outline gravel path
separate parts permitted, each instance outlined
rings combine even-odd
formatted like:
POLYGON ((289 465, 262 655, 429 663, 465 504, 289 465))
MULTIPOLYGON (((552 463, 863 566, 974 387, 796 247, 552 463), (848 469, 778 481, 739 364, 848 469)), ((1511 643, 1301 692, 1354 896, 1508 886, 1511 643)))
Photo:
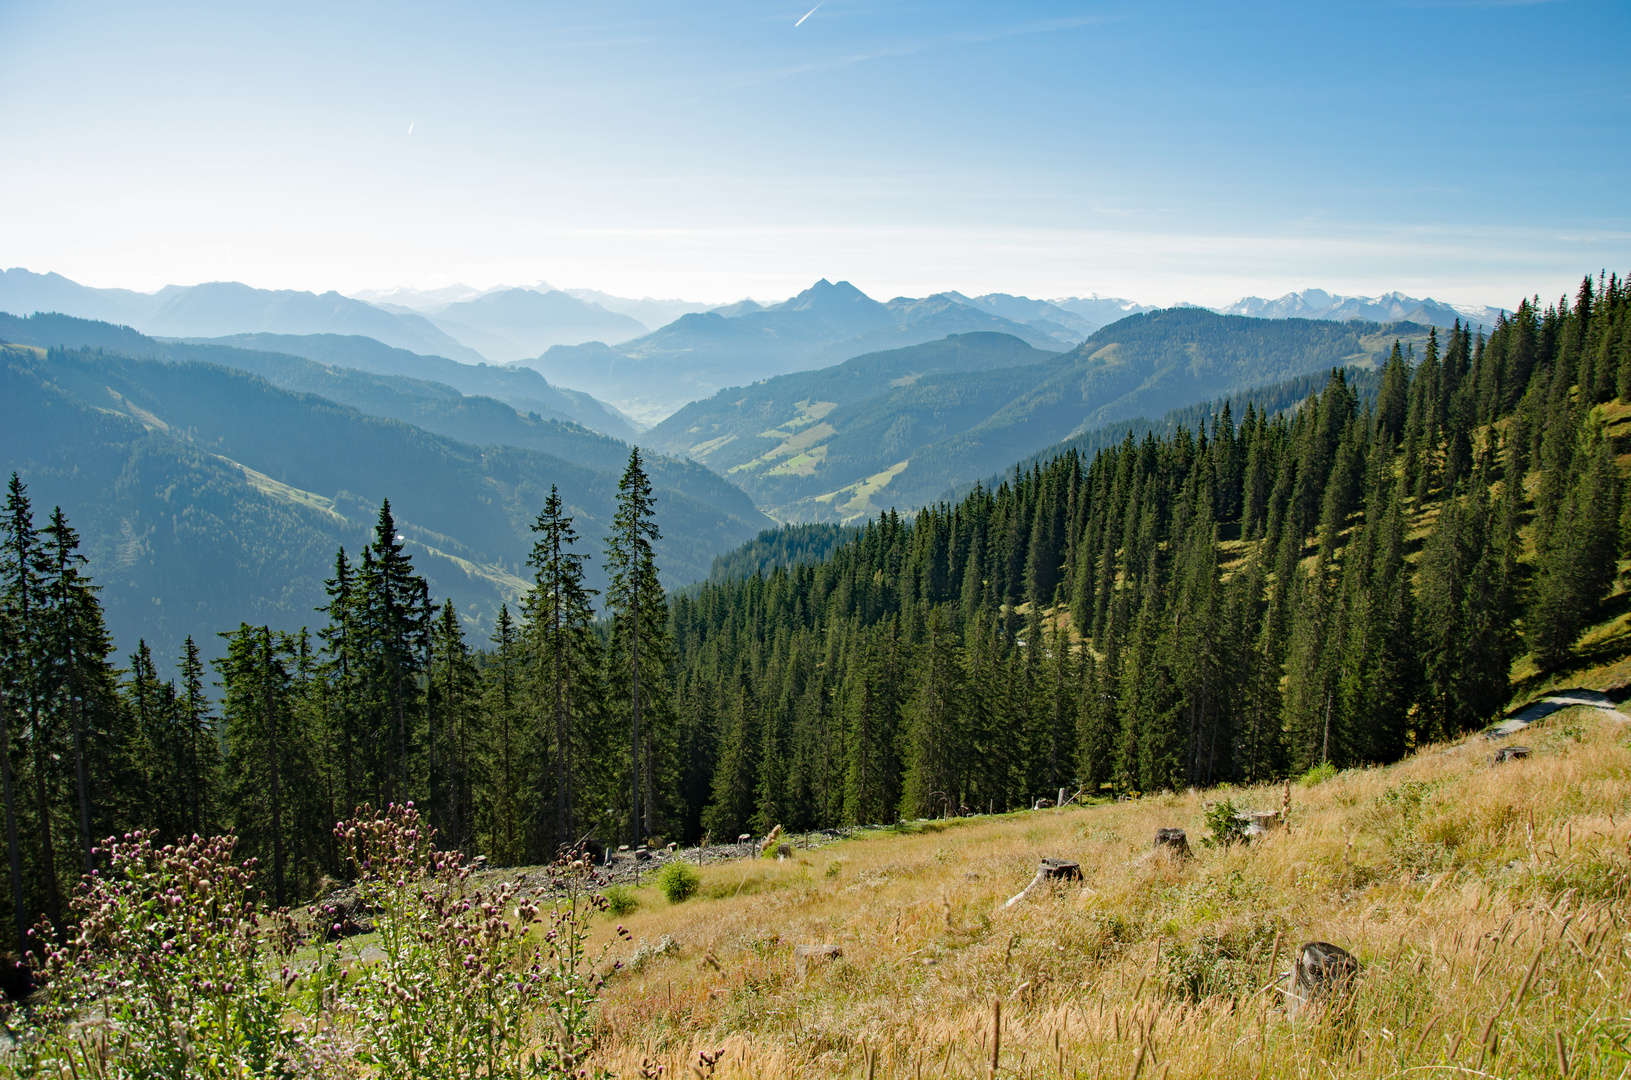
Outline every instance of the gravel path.
POLYGON ((1550 694, 1529 705, 1515 715, 1485 731, 1486 738, 1497 739, 1509 736, 1554 713, 1570 707, 1584 707, 1595 708, 1609 718, 1622 722, 1631 723, 1631 717, 1620 711, 1617 704, 1605 694, 1594 690, 1570 689, 1550 694))

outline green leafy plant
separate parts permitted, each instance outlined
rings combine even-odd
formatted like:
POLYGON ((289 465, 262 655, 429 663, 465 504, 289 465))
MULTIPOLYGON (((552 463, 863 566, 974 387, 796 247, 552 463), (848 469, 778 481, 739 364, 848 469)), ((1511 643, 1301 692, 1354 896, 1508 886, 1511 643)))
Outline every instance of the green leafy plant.
POLYGON ((1312 767, 1299 777, 1297 782, 1301 786, 1306 788, 1315 786, 1336 776, 1338 771, 1335 765, 1328 761, 1324 761, 1312 767))
POLYGON ((697 892, 701 881, 700 871, 688 864, 680 861, 673 861, 664 866, 656 876, 657 886, 670 903, 677 904, 687 900, 697 892))

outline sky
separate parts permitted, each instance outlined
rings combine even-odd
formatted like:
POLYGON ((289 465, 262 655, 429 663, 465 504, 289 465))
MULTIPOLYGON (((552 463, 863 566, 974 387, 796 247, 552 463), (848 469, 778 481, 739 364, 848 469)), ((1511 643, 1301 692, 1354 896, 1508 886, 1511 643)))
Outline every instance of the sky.
POLYGON ((1631 268, 1631 3, 1372 0, 1363 3, 1071 2, 629 0, 493 3, 198 3, 0 0, 0 265, 58 272, 88 285, 144 289, 214 280, 313 290, 543 282, 631 296, 780 299, 823 277, 848 280, 878 299, 948 290, 1215 303, 1312 287, 1365 296, 1393 289, 1450 302, 1513 305, 1524 294, 1560 295, 1588 272, 1631 268))

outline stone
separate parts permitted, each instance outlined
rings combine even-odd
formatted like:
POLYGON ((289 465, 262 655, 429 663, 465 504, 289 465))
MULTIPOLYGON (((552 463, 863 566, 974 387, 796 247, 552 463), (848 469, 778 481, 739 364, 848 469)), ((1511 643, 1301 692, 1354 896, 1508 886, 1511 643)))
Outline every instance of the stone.
POLYGON ((1492 760, 1492 765, 1498 765, 1508 762, 1528 758, 1531 754, 1531 748, 1524 746, 1507 746, 1497 751, 1492 760))
POLYGON ((1176 859, 1188 859, 1191 854, 1185 830, 1178 828, 1163 828, 1156 831, 1153 850, 1158 853, 1162 853, 1176 859))
POLYGON ((843 954, 841 946, 829 944, 799 944, 794 947, 794 960, 796 972, 800 977, 804 977, 812 964, 819 966, 833 962, 841 958, 843 954))
POLYGON ((1304 944, 1296 955, 1292 970, 1286 974, 1285 992, 1288 1012, 1294 1016, 1302 1010, 1317 1005, 1341 1005, 1349 998, 1359 971, 1358 961, 1347 951, 1330 943, 1316 941, 1304 944))
POLYGON ((1023 900, 1037 888, 1049 882, 1081 881, 1082 875, 1078 863, 1068 860, 1044 857, 1040 861, 1039 870, 1024 890, 1007 901, 1003 907, 1010 907, 1023 900))

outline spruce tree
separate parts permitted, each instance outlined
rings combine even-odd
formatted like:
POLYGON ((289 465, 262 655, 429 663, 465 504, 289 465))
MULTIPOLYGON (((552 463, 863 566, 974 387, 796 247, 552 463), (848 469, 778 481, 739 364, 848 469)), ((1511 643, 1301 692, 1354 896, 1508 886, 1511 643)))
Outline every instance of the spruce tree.
POLYGON ((655 498, 636 446, 620 481, 612 531, 605 541, 609 581, 607 597, 613 619, 609 668, 625 689, 618 697, 628 721, 630 756, 630 838, 635 845, 657 828, 651 776, 655 762, 653 730, 666 701, 665 686, 668 660, 667 605, 659 581, 653 545, 661 536, 655 517, 655 498))
POLYGON ((963 693, 963 671, 956 640, 944 609, 936 608, 930 617, 927 636, 914 690, 904 709, 907 744, 901 812, 910 817, 933 817, 948 807, 957 808, 961 803, 959 750, 966 745, 963 693))
POLYGON ((548 773, 541 777, 541 788, 553 796, 552 845, 572 844, 577 839, 579 790, 588 766, 581 759, 587 750, 585 725, 598 706, 599 641, 594 632, 593 591, 584 585, 584 555, 573 550, 579 538, 554 485, 532 529, 537 536, 527 563, 534 569, 534 589, 525 602, 526 625, 534 659, 533 694, 541 709, 539 734, 547 752, 548 773))

